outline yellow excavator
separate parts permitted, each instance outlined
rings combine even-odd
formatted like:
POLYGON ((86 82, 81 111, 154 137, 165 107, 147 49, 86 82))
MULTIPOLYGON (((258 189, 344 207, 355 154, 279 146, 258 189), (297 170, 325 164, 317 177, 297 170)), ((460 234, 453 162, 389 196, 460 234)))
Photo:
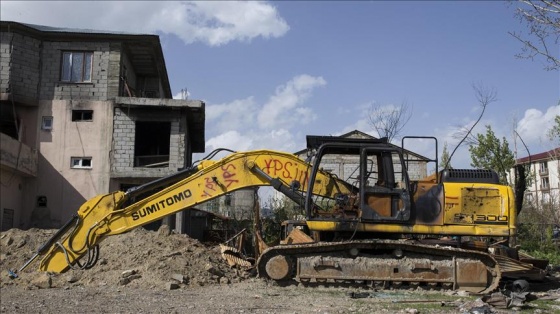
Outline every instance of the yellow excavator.
POLYGON ((404 148, 389 144, 386 139, 360 139, 325 136, 307 136, 309 162, 289 153, 266 150, 233 153, 218 161, 206 159, 173 175, 125 191, 117 191, 89 199, 71 219, 20 268, 20 272, 40 256, 39 270, 60 273, 75 267, 86 269, 92 267, 98 259, 98 245, 107 237, 125 232, 240 189, 259 186, 272 186, 305 209, 305 220, 287 223, 284 227, 293 231, 278 245, 269 247, 260 252, 255 266, 260 276, 281 282, 295 280, 305 284, 319 283, 405 286, 427 286, 484 293, 496 289, 502 277, 535 279, 545 272, 522 258, 514 248, 508 247, 508 239, 516 234, 517 211, 512 187, 499 184, 496 173, 489 170, 470 170, 448 169, 421 180, 410 180, 408 170, 411 161, 406 156, 404 148), (138 201, 133 201, 140 194, 149 196, 138 201))

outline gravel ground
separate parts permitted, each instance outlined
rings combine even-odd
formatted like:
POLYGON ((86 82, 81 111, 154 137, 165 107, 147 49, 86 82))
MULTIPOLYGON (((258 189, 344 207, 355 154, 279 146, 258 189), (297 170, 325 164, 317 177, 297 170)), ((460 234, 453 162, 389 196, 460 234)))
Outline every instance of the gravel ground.
MULTIPOLYGON (((296 286, 280 287, 258 279, 224 285, 213 285, 198 287, 186 287, 174 290, 121 287, 112 286, 102 287, 85 287, 81 286, 29 290, 16 286, 6 286, 0 289, 1 294, 0 313, 462 313, 464 308, 475 308, 484 305, 476 303, 476 297, 465 297, 434 293, 403 291, 359 291, 340 288, 307 288, 296 286), (352 295, 361 297, 354 299, 352 295)), ((505 310, 497 313, 507 313, 505 310)))
POLYGON ((155 232, 140 228, 126 234, 110 237, 101 244, 101 258, 96 266, 88 270, 72 270, 62 274, 49 274, 37 271, 38 262, 34 262, 15 279, 10 279, 8 269, 18 269, 32 256, 33 252, 53 234, 55 230, 32 229, 24 231, 15 229, 0 233, 0 313, 411 313, 512 313, 560 313, 560 284, 556 277, 550 277, 547 282, 535 285, 531 296, 539 299, 525 303, 523 307, 503 309, 490 306, 482 301, 481 297, 459 292, 415 290, 376 290, 364 288, 303 287, 295 283, 284 287, 257 277, 253 273, 229 267, 222 258, 218 246, 201 243, 184 235, 172 234, 163 230, 155 232))

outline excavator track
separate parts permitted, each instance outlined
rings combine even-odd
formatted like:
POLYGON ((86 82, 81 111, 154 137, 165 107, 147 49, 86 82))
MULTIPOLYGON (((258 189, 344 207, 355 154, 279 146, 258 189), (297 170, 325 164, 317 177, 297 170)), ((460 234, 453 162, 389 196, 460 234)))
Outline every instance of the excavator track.
POLYGON ((357 241, 283 245, 272 247, 264 251, 257 262, 258 276, 269 278, 279 282, 297 281, 304 284, 342 285, 347 284, 362 284, 377 287, 412 287, 425 286, 436 289, 462 290, 477 293, 487 293, 496 289, 502 276, 498 263, 491 255, 481 252, 448 247, 442 247, 395 240, 369 240, 365 241, 357 241))

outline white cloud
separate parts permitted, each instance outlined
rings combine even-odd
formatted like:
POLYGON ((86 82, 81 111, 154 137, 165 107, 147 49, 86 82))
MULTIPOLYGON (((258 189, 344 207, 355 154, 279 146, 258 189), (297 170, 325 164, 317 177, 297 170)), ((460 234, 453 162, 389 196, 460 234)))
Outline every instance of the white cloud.
MULTIPOLYGON (((554 123, 554 119, 556 115, 560 115, 560 105, 548 107, 545 113, 537 109, 527 109, 522 119, 518 122, 517 129, 518 134, 520 135, 524 142, 528 144, 530 150, 534 150, 530 147, 538 147, 539 150, 546 149, 542 147, 547 140, 546 134, 552 127, 554 123)), ((533 151, 530 153, 538 153, 541 151, 533 151)))
MULTIPOLYGON (((296 144, 290 131, 285 129, 280 129, 262 133, 256 132, 252 130, 233 130, 218 134, 207 140, 205 148, 206 154, 208 154, 214 150, 220 148, 226 148, 232 150, 241 152, 245 151, 262 149, 289 152, 293 152, 302 148, 296 144)), ((230 153, 225 152, 217 155, 215 159, 222 158, 230 153)), ((194 159, 202 157, 200 156, 194 159)))
POLYGON ((278 126, 289 127, 298 124, 308 123, 317 117, 310 108, 301 106, 308 98, 315 88, 326 85, 326 81, 321 77, 314 77, 306 74, 295 77, 284 85, 278 87, 275 92, 261 110, 258 116, 258 122, 261 129, 272 129, 280 127, 278 126))
POLYGON ((293 152, 304 147, 301 146, 297 146, 294 140, 294 137, 290 130, 285 129, 281 128, 282 129, 277 129, 266 132, 255 133, 251 135, 254 140, 252 149, 263 149, 279 151, 286 152, 293 152))
POLYGON ((218 135, 211 138, 206 142, 206 151, 209 152, 219 148, 225 148, 237 151, 245 151, 252 147, 253 140, 250 136, 244 135, 237 131, 232 130, 218 135))
POLYGON ((0 19, 7 21, 12 21, 58 27, 64 27, 129 32, 136 33, 153 33, 158 32, 175 35, 187 44, 195 42, 202 42, 212 46, 219 46, 234 41, 242 41, 246 42, 258 37, 267 38, 280 37, 287 33, 289 26, 272 4, 264 2, 202 1, 1 1, 0 19), (95 18, 91 17, 95 11, 95 18))
MULTIPOLYGON (((288 152, 293 152, 302 148, 303 138, 300 143, 294 140, 294 135, 291 128, 297 123, 306 123, 315 119, 316 115, 311 108, 303 106, 305 102, 311 95, 315 87, 322 86, 327 83, 320 77, 315 77, 303 74, 293 78, 285 84, 278 86, 267 103, 260 105, 253 96, 221 104, 206 104, 206 126, 208 138, 205 149, 207 153, 218 148, 226 148, 238 151, 243 151, 259 149, 269 149, 288 152)), ((223 154, 217 157, 223 157, 223 154)))
POLYGON ((231 130, 240 130, 249 128, 254 124, 256 113, 259 109, 253 97, 249 97, 241 100, 235 100, 229 103, 213 105, 206 105, 206 124, 211 126, 212 132, 217 133, 225 132, 231 130))

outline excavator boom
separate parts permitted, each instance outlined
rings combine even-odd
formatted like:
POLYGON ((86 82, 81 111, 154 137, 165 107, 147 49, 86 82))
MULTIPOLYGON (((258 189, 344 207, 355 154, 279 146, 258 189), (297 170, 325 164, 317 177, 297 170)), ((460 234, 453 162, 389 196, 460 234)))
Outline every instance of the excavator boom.
MULTIPOLYGON (((184 176, 174 176, 170 179, 157 181, 169 182, 175 180, 171 185, 139 201, 126 205, 140 189, 134 189, 127 192, 119 191, 95 197, 83 204, 76 215, 44 246, 37 252, 43 256, 40 265, 40 270, 60 273, 78 264, 80 259, 87 255, 89 260, 95 257, 95 247, 107 236, 120 234, 178 212, 182 210, 191 208, 215 198, 240 189, 257 186, 272 186, 282 190, 295 201, 303 205, 303 195, 308 185, 310 165, 292 154, 266 150, 232 154, 219 161, 206 160, 185 172, 184 176)), ((345 183, 333 184, 337 179, 323 172, 319 174, 322 183, 314 187, 315 192, 327 197, 334 197, 334 192, 350 192, 344 189, 345 183), (337 186, 339 190, 335 191, 333 186, 337 186)), ((148 184, 148 188, 155 188, 162 184, 148 184)), ((143 193, 148 192, 145 188, 141 188, 143 193)))

